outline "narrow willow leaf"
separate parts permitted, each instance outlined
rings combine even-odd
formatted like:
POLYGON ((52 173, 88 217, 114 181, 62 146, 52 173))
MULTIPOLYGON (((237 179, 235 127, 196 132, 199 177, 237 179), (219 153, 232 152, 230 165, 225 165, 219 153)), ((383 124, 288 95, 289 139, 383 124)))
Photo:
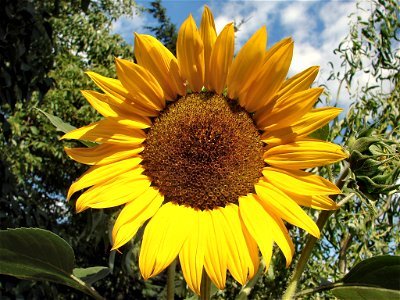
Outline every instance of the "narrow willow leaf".
POLYGON ((321 140, 327 140, 329 135, 329 124, 326 124, 326 125, 318 129, 309 135, 309 137, 321 140))
POLYGON ((51 123, 55 126, 57 131, 62 131, 60 132, 66 133, 75 129, 77 128, 73 126, 68 123, 64 122, 63 120, 58 117, 48 113, 42 110, 37 108, 38 112, 39 111, 47 117, 51 123))
POLYGON ((97 267, 81 268, 77 268, 73 269, 73 275, 74 275, 83 281, 88 284, 92 284, 97 281, 102 279, 107 276, 110 272, 110 268, 99 266, 95 266, 97 267))
POLYGON ((16 229, 0 230, 0 274, 13 276, 21 279, 50 281, 66 285, 93 296, 94 290, 79 280, 74 279, 72 272, 75 262, 74 254, 72 249, 68 243, 60 237, 49 231, 36 228, 18 228, 16 229))
POLYGON ((371 287, 359 286, 340 286, 342 287, 337 287, 332 290, 333 295, 339 299, 346 300, 366 300, 387 299, 400 299, 400 291, 396 290, 387 289, 371 287))
MULTIPOLYGON (((60 131, 64 133, 67 133, 77 128, 73 126, 68 123, 64 122, 63 120, 58 117, 48 113, 40 109, 36 108, 39 111, 46 116, 51 123, 55 126, 57 131, 60 131)), ((87 141, 80 140, 80 142, 81 142, 88 147, 91 147, 97 145, 97 143, 95 143, 87 141)))

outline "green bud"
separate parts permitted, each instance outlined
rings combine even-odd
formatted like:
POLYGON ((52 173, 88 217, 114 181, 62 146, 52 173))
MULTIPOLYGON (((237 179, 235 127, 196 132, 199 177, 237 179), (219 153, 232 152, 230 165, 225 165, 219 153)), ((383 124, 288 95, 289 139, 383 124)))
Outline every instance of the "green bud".
POLYGON ((349 159, 350 167, 355 178, 354 183, 359 191, 371 199, 377 199, 380 194, 390 194, 399 190, 400 183, 399 179, 400 167, 399 144, 392 141, 375 136, 367 137, 364 136, 357 139, 353 137, 349 142, 350 155, 349 159))

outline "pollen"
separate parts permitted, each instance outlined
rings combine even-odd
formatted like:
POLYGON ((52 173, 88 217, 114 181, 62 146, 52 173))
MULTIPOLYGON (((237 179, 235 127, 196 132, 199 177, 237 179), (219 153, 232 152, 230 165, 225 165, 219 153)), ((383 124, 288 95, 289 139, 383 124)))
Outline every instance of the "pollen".
POLYGON ((262 176, 261 172, 264 165, 262 156, 264 151, 259 132, 255 126, 250 115, 235 102, 225 97, 209 93, 193 93, 179 99, 168 106, 154 122, 152 127, 147 134, 145 149, 142 154, 145 173, 164 196, 166 202, 171 202, 203 210, 223 207, 230 203, 238 203, 238 197, 254 192, 254 183, 262 176))

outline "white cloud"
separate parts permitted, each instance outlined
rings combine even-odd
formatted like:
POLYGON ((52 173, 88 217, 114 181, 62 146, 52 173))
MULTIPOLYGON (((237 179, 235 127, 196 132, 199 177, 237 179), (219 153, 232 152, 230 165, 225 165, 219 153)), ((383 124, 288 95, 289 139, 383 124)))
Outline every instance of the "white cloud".
POLYGON ((120 35, 130 44, 133 44, 134 36, 134 32, 145 33, 144 27, 150 25, 148 16, 146 14, 142 14, 140 11, 133 7, 133 17, 124 17, 126 16, 120 18, 112 24, 112 28, 111 31, 120 35))
POLYGON ((238 23, 245 21, 240 27, 239 30, 236 34, 236 49, 240 49, 243 45, 251 36, 255 32, 263 25, 272 24, 274 19, 276 18, 276 8, 282 4, 276 1, 250 1, 246 2, 242 1, 233 1, 231 2, 226 2, 222 5, 212 4, 211 8, 214 14, 217 31, 223 30, 222 29, 226 23, 234 21, 238 23))

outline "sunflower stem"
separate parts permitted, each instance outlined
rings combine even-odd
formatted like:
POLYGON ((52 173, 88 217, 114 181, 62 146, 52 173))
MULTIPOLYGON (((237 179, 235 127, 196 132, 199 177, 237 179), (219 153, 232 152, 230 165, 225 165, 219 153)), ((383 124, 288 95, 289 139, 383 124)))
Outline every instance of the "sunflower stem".
POLYGON ((167 279, 167 299, 169 300, 173 300, 174 298, 175 292, 174 287, 175 289, 175 275, 177 260, 175 259, 170 265, 168 268, 167 279))
MULTIPOLYGON (((309 237, 294 271, 289 284, 282 298, 284 300, 291 300, 296 292, 297 286, 302 273, 304 270, 309 259, 311 255, 312 250, 318 239, 310 235, 309 237)), ((322 211, 319 216, 317 223, 318 228, 321 230, 324 225, 328 219, 328 218, 332 212, 330 211, 322 211)))
MULTIPOLYGON (((318 239, 310 235, 309 237, 299 259, 299 260, 293 273, 286 290, 282 297, 283 300, 293 300, 295 295, 300 278, 304 270, 311 255, 313 249, 318 239)), ((331 211, 322 211, 320 214, 316 223, 321 232, 330 215, 334 212, 331 211)), ((349 165, 347 165, 339 177, 336 184, 340 190, 344 186, 345 180, 343 180, 347 177, 349 170, 349 165)), ((337 195, 332 198, 336 199, 337 195)))
POLYGON ((207 274, 205 270, 203 270, 201 283, 200 290, 200 295, 199 299, 202 300, 210 300, 211 296, 211 281, 207 274))

